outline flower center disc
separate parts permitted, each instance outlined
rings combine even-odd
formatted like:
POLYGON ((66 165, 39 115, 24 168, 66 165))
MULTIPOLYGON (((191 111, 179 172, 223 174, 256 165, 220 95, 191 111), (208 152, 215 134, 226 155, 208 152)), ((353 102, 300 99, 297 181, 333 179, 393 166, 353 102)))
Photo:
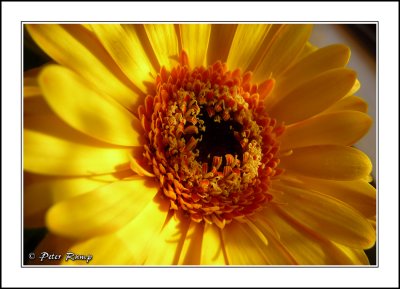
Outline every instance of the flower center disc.
POLYGON ((156 95, 146 97, 144 106, 139 106, 139 117, 148 137, 144 155, 160 183, 162 192, 170 201, 172 210, 184 210, 194 221, 215 224, 221 228, 234 219, 241 220, 244 216, 254 213, 273 197, 267 192, 270 178, 282 172, 276 167, 279 163, 277 156, 279 148, 277 137, 283 133, 284 125, 277 125, 275 120, 268 117, 263 106, 265 97, 272 88, 274 80, 268 80, 259 86, 251 84, 251 72, 241 74, 240 70, 228 71, 225 64, 218 62, 207 68, 198 67, 190 71, 186 53, 181 53, 179 65, 169 72, 162 68, 156 80, 156 95))

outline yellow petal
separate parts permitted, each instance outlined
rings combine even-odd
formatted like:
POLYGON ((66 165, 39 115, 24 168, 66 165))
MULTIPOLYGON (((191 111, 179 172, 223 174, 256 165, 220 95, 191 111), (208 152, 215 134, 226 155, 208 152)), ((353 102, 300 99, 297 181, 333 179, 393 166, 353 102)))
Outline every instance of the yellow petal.
POLYGON ((346 203, 364 215, 365 217, 370 218, 376 216, 376 189, 367 182, 363 180, 347 181, 332 181, 328 180, 304 177, 299 177, 299 179, 302 183, 302 187, 318 191, 319 192, 333 197, 346 203))
POLYGON ((324 145, 322 146, 313 146, 293 149, 293 153, 290 156, 282 157, 280 166, 285 169, 296 174, 317 178, 336 180, 355 180, 360 179, 368 175, 372 169, 372 165, 370 159, 362 152, 354 148, 350 147, 331 145, 324 145))
POLYGON ((224 257, 224 252, 223 243, 221 237, 221 232, 219 228, 214 224, 209 225, 207 222, 204 226, 204 230, 202 244, 201 248, 200 265, 225 265, 226 261, 224 257))
POLYGON ((137 86, 142 92, 146 93, 148 88, 146 82, 154 83, 154 79, 156 74, 154 69, 147 55, 135 30, 135 25, 105 24, 98 24, 94 25, 91 25, 96 35, 121 69, 127 76, 131 82, 137 86))
POLYGON ((211 33, 210 38, 207 58, 207 62, 209 65, 214 63, 219 60, 223 62, 227 61, 229 51, 231 50, 231 46, 235 32, 238 24, 213 24, 211 28, 211 33), (222 42, 225 45, 221 45, 222 42))
POLYGON ((340 244, 334 244, 352 260, 352 264, 357 265, 370 265, 370 263, 367 256, 364 251, 364 250, 359 249, 355 249, 344 246, 340 244))
POLYGON ((98 181, 87 178, 52 178, 48 177, 47 179, 24 186, 24 226, 32 226, 36 227, 45 225, 44 213, 48 208, 56 203, 85 193, 107 184, 107 182, 98 181), (39 213, 39 219, 35 218, 39 213))
POLYGON ((160 67, 165 66, 169 70, 177 64, 177 60, 179 57, 179 53, 178 40, 174 24, 145 24, 144 27, 148 38, 159 63, 160 67))
POLYGON ((303 49, 298 57, 298 59, 301 59, 307 56, 311 53, 317 50, 318 48, 318 47, 314 45, 309 42, 307 42, 303 49))
POLYGON ((275 86, 272 97, 277 98, 286 94, 300 85, 321 74, 329 70, 342 67, 346 65, 350 57, 350 50, 346 45, 335 44, 317 50, 305 57, 295 64, 287 71, 277 78, 276 86, 275 86))
POLYGON ((85 238, 115 231, 131 221, 140 213, 156 194, 158 190, 158 185, 150 179, 141 177, 135 179, 120 181, 101 187, 91 192, 66 200, 55 205, 51 208, 47 214, 46 219, 47 226, 49 230, 57 234, 74 238, 84 239, 85 238))
POLYGON ((125 245, 115 234, 111 234, 109 235, 101 236, 80 242, 70 247, 64 255, 62 259, 61 265, 134 265, 134 258, 125 245))
POLYGON ((288 68, 291 64, 300 53, 305 45, 312 31, 312 25, 287 24, 283 27, 272 40, 272 42, 263 59, 254 71, 254 82, 259 83, 269 78, 271 74, 274 79, 288 68))
POLYGON ((288 126, 280 139, 281 143, 281 149, 283 150, 300 147, 308 146, 329 144, 342 145, 352 145, 367 133, 372 123, 372 119, 366 114, 355 111, 340 111, 338 112, 324 113, 309 119, 288 126))
POLYGON ((372 247, 375 242, 375 231, 364 217, 345 203, 326 195, 296 187, 292 184, 284 182, 273 182, 272 188, 284 192, 279 201, 287 203, 286 205, 281 205, 280 209, 284 211, 299 222, 312 230, 316 233, 328 239, 350 247, 364 249, 372 247))
POLYGON ((266 248, 267 244, 260 242, 258 238, 255 234, 249 233, 249 231, 246 224, 235 222, 233 222, 224 227, 222 231, 223 240, 229 265, 265 265, 269 263, 264 253, 264 249, 266 248))
MULTIPOLYGON (((259 50, 264 43, 265 46, 264 40, 271 26, 270 24, 239 24, 236 30, 231 46, 227 60, 228 67, 232 70, 239 68, 243 70, 241 71, 246 71, 259 50)), ((225 47, 225 44, 221 45, 225 47)))
POLYGON ((201 260, 201 253, 203 236, 204 230, 204 226, 201 224, 191 221, 191 222, 187 231, 186 236, 180 255, 178 263, 180 265, 199 265, 201 260))
POLYGON ((170 201, 163 199, 158 193, 148 205, 144 207, 141 213, 132 221, 117 232, 115 234, 122 240, 129 251, 134 257, 134 264, 138 265, 143 264, 148 256, 152 254, 152 253, 149 249, 152 242, 160 233, 167 219, 170 201))
POLYGON ((193 68, 199 66, 206 66, 206 59, 209 42, 211 31, 211 24, 179 24, 180 31, 180 35, 182 43, 182 49, 186 51, 188 55, 189 59, 189 65, 193 68))
POLYGON ((352 264, 352 260, 331 242, 314 233, 313 232, 272 204, 271 204, 262 212, 263 216, 272 223, 279 233, 281 243, 290 253, 299 265, 345 265, 352 264))
POLYGON ((91 32, 81 25, 73 25, 69 24, 65 25, 45 24, 31 24, 26 26, 30 34, 35 41, 49 56, 62 65, 70 68, 82 76, 95 88, 99 91, 112 97, 125 107, 132 111, 136 111, 137 107, 142 101, 142 96, 131 89, 128 82, 129 82, 101 44, 91 32))
POLYGON ((113 144, 131 146, 138 146, 142 144, 141 135, 141 126, 139 120, 123 107, 111 98, 107 98, 100 95, 86 84, 79 76, 70 70, 61 66, 55 65, 50 65, 43 70, 39 78, 39 82, 42 89, 44 97, 52 108, 63 120, 76 129, 97 139, 113 144))
POLYGON ((108 173, 125 170, 129 168, 129 156, 130 150, 126 149, 110 148, 104 148, 75 143, 34 131, 28 129, 24 129, 24 169, 31 172, 50 175, 70 175, 70 176, 103 174, 108 173))
POLYGON ((304 83, 284 96, 273 106, 269 110, 271 116, 288 124, 300 121, 317 114, 321 112, 343 97, 349 92, 356 80, 356 73, 350 69, 342 68, 327 71, 304 83))
POLYGON ((152 253, 148 255, 144 263, 146 265, 173 265, 177 264, 184 239, 185 239, 187 230, 189 226, 190 220, 189 218, 181 216, 172 216, 163 227, 160 233, 153 237, 151 241, 151 244, 148 251, 152 253))
POLYGON ((325 112, 329 112, 347 110, 351 110, 358 111, 366 113, 368 110, 368 103, 363 99, 357 96, 351 95, 352 96, 345 97, 336 102, 325 111, 325 112))
POLYGON ((41 95, 41 91, 37 81, 37 77, 41 69, 42 68, 37 68, 24 72, 24 80, 23 87, 24 93, 23 91, 24 98, 39 96, 41 95))
MULTIPOLYGON (((274 231, 272 234, 270 226, 267 222, 263 214, 257 214, 252 218, 255 225, 265 237, 268 241, 268 245, 263 249, 268 260, 268 263, 272 265, 297 265, 298 263, 294 258, 292 254, 285 248, 280 239, 280 236, 275 236, 276 231, 274 231)), ((272 229, 276 230, 275 228, 272 229)))

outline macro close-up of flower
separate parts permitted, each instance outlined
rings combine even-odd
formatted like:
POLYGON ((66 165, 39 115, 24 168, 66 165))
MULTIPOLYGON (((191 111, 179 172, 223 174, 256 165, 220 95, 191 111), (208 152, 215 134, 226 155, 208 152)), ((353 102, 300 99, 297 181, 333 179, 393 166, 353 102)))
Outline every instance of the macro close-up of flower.
POLYGON ((376 241, 376 190, 372 183, 372 164, 368 155, 353 146, 366 135, 374 121, 367 113, 368 104, 357 92, 361 85, 356 71, 348 67, 350 48, 342 43, 318 47, 309 41, 313 28, 312 24, 208 24, 170 23, 120 24, 38 24, 24 24, 25 32, 48 57, 46 63, 23 72, 23 228, 46 228, 46 234, 29 257, 28 265, 145 265, 149 266, 170 265, 370 265, 365 250, 372 248, 376 241))

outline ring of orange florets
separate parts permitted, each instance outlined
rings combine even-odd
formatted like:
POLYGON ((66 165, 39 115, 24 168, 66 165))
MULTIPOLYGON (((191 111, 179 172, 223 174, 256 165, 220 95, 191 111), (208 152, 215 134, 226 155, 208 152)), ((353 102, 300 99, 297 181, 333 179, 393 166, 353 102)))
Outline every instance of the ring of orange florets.
POLYGON ((170 199, 170 208, 176 210, 182 209, 196 222, 214 223, 221 228, 234 219, 239 220, 261 208, 263 204, 272 198, 267 192, 270 178, 279 174, 277 153, 279 148, 277 138, 283 131, 283 125, 277 125, 275 120, 268 117, 263 108, 264 101, 258 92, 258 86, 251 84, 251 73, 241 74, 240 70, 228 71, 226 65, 218 62, 207 68, 201 67, 190 70, 183 56, 179 65, 168 72, 163 67, 156 80, 156 96, 146 96, 145 105, 139 107, 139 116, 148 137, 144 155, 159 181, 163 194, 170 199), (228 126, 240 147, 241 155, 228 153, 222 155, 206 156, 210 159, 201 158, 199 149, 203 136, 207 131, 207 125, 204 120, 205 117, 212 120, 216 123, 232 121, 237 124, 237 127, 228 126))

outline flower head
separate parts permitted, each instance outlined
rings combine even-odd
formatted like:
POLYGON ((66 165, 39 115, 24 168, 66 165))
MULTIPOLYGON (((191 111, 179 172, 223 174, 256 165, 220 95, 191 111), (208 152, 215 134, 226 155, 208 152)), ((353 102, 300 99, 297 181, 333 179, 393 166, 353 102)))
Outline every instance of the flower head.
MULTIPOLYGON (((253 265, 298 264, 369 264, 363 250, 374 245, 375 239, 375 189, 368 183, 371 166, 370 158, 351 146, 367 132, 371 123, 364 101, 354 95, 359 86, 355 71, 345 67, 351 54, 347 46, 339 45, 317 48, 307 42, 311 32, 311 25, 223 24, 68 25, 32 24, 26 27, 33 39, 56 63, 26 72, 24 80, 24 213, 26 226, 46 226, 50 233, 39 246, 37 252, 51 249, 61 254, 68 252, 84 256, 91 254, 90 264, 116 265, 203 264, 253 265)), ((64 264, 85 264, 88 260, 68 257, 60 260, 64 264)))

